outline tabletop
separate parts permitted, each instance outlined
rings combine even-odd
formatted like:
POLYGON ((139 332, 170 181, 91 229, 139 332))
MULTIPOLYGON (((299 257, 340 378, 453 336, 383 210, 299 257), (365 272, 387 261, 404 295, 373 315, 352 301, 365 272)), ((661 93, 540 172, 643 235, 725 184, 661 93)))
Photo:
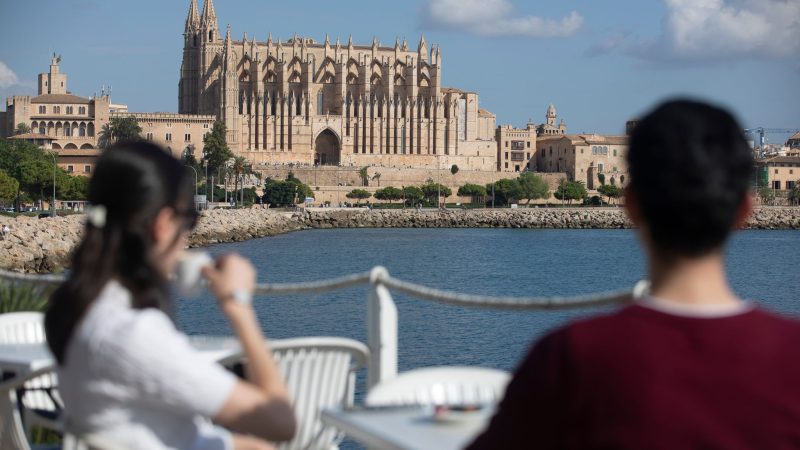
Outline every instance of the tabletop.
POLYGON ((443 422, 434 420, 431 407, 381 407, 348 410, 338 409, 324 410, 321 415, 322 422, 338 429, 355 440, 368 447, 390 450, 452 450, 464 448, 480 433, 484 430, 491 416, 492 411, 478 412, 474 418, 450 422, 443 422))
MULTIPOLYGON (((0 344, 0 371, 6 371, 18 374, 25 374, 56 365, 55 361, 45 342, 35 344, 0 344)), ((240 355, 241 349, 237 340, 231 337, 217 336, 189 336, 189 340, 192 346, 211 362, 225 362, 240 355)))

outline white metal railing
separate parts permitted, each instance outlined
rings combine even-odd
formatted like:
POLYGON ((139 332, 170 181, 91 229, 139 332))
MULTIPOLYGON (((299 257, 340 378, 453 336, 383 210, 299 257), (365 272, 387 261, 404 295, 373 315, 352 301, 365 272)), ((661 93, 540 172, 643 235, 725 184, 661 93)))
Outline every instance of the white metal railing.
MULTIPOLYGON (((382 381, 396 376, 398 364, 398 318, 396 306, 390 292, 392 290, 414 297, 438 303, 461 306, 523 310, 542 310, 569 309, 628 303, 641 296, 649 289, 648 281, 640 281, 631 289, 568 297, 501 297, 465 294, 432 288, 391 277, 385 267, 377 266, 367 272, 358 273, 330 279, 296 283, 265 283, 256 285, 255 295, 277 295, 318 294, 363 285, 370 285, 367 307, 367 345, 370 351, 370 357, 367 366, 367 383, 368 389, 382 381)), ((64 275, 34 275, 0 270, 0 279, 54 286, 63 281, 64 275)))

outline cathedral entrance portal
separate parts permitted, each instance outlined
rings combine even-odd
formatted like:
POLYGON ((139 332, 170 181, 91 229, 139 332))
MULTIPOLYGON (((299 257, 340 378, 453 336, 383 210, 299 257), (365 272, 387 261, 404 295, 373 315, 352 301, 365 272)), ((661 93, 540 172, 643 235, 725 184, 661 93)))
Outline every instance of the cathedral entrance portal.
POLYGON ((330 129, 326 129, 317 136, 315 143, 315 152, 314 161, 315 165, 339 165, 340 161, 340 146, 338 137, 330 129))

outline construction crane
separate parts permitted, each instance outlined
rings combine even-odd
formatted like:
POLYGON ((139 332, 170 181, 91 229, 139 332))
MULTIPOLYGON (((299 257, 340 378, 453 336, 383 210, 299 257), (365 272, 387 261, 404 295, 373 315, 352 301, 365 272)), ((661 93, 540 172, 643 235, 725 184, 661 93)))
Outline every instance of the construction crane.
POLYGON ((758 145, 754 145, 755 148, 763 148, 766 143, 766 135, 774 133, 787 134, 793 134, 799 131, 798 129, 769 128, 761 127, 746 129, 744 131, 745 134, 755 133, 759 136, 758 145))

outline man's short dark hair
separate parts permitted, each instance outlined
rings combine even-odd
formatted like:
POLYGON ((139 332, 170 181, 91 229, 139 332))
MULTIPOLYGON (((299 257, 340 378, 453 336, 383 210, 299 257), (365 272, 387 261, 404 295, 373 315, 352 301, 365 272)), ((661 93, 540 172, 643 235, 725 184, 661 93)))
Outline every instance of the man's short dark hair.
POLYGON ((732 115, 723 109, 700 102, 687 100, 673 100, 660 105, 637 124, 632 133, 627 157, 631 179, 630 188, 634 194, 654 246, 664 256, 698 257, 721 247, 731 231, 739 209, 748 191, 753 168, 752 154, 739 125, 732 115))

